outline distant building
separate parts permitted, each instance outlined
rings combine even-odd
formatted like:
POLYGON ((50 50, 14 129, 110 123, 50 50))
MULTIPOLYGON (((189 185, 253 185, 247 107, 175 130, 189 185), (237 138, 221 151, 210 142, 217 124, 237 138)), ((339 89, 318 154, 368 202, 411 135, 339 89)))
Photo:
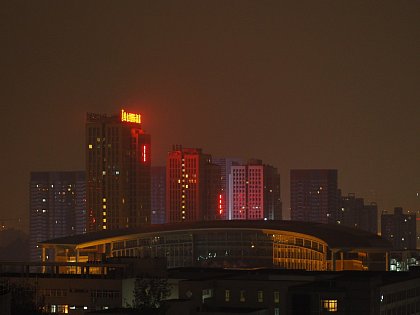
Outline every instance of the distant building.
POLYGON ((335 213, 338 207, 337 170, 329 169, 307 169, 303 170, 291 170, 290 175, 291 211, 291 220, 302 221, 324 223, 330 222, 329 217, 335 213))
POLYGON ((212 220, 219 219, 224 215, 225 209, 220 208, 221 190, 221 178, 220 166, 212 163, 211 155, 203 153, 201 149, 193 148, 184 148, 181 146, 174 146, 172 151, 168 153, 166 173, 166 223, 176 222, 212 220))
POLYGON ((166 222, 166 170, 166 166, 155 166, 151 168, 151 221, 152 224, 162 224, 166 222))
POLYGON ((70 171, 68 172, 32 172, 30 176, 30 207, 29 211, 30 215, 29 225, 30 237, 30 257, 31 261, 41 261, 41 251, 38 242, 53 238, 68 236, 85 233, 86 231, 86 205, 85 172, 81 171, 70 171))
POLYGON ((123 109, 119 115, 110 116, 99 114, 88 113, 86 123, 86 159, 87 181, 87 231, 93 231, 138 226, 139 224, 150 223, 151 203, 151 194, 150 190, 151 180, 150 176, 151 158, 151 138, 141 127, 141 116, 137 114, 127 113, 123 109))
POLYGON ((372 203, 365 205, 363 198, 356 198, 355 194, 350 194, 347 196, 341 196, 339 200, 339 207, 334 215, 331 216, 333 222, 331 223, 341 224, 346 226, 364 230, 376 234, 378 233, 378 222, 377 224, 378 216, 377 207, 376 203, 372 203))
POLYGON ((231 187, 229 200, 230 199, 232 203, 232 214, 231 219, 236 220, 268 220, 281 219, 282 215, 281 211, 280 190, 280 177, 276 168, 268 165, 263 165, 261 160, 251 160, 245 165, 233 165, 231 168, 231 173, 229 185, 231 187))
POLYGON ((399 250, 416 249, 416 214, 404 214, 402 207, 396 207, 393 214, 388 214, 383 211, 381 218, 381 233, 382 237, 391 241, 393 245, 394 249, 399 250))
POLYGON ((227 220, 231 220, 233 216, 233 203, 230 197, 232 188, 229 183, 230 183, 230 178, 232 175, 231 170, 233 165, 242 165, 246 163, 243 160, 238 158, 226 158, 220 157, 218 158, 213 158, 212 161, 215 164, 219 165, 221 168, 221 196, 220 201, 222 208, 226 210, 222 214, 221 219, 227 220))

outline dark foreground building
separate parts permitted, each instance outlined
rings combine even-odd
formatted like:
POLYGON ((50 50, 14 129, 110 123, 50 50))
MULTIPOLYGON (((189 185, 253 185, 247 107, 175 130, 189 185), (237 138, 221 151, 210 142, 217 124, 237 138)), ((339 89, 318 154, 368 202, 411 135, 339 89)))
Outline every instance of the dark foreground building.
POLYGON ((9 315, 11 295, 18 293, 16 289, 26 290, 25 298, 18 301, 22 305, 29 305, 48 314, 69 314, 73 315, 102 314, 158 314, 146 312, 134 312, 129 308, 134 298, 133 292, 136 278, 147 279, 166 279, 170 293, 167 300, 160 304, 162 308, 159 314, 174 315, 229 315, 233 314, 272 315, 330 314, 369 315, 416 314, 420 313, 420 272, 382 272, 360 271, 328 272, 312 272, 292 270, 266 269, 179 268, 166 270, 161 260, 151 259, 126 258, 110 260, 102 263, 67 263, 73 268, 79 268, 84 273, 74 274, 62 274, 59 269, 66 264, 58 263, 44 265, 45 273, 27 273, 28 264, 0 264, 0 276, 3 283, 7 283, 4 292, 0 292, 0 309, 3 315, 9 315), (10 267, 16 272, 5 271, 10 267))

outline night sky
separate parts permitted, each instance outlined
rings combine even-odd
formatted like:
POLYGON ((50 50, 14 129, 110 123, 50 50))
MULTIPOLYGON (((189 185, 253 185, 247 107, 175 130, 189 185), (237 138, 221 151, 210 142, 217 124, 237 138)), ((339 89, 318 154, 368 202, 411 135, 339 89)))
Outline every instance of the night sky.
MULTIPOLYGON (((352 192, 368 201, 377 201, 380 212, 400 205, 407 210, 420 210, 420 198, 415 195, 420 189, 420 1, 234 1, 13 1, 2 3, 0 11, 1 145, 1 162, 0 219, 22 218, 21 227, 27 228, 29 175, 31 171, 84 170, 84 126, 86 112, 116 113, 122 108, 142 114, 144 129, 152 135, 152 165, 164 165, 167 152, 173 144, 198 147, 215 156, 258 158, 277 167, 281 173, 283 207, 287 218, 289 203, 289 170, 295 168, 338 168, 339 184, 344 194, 352 192)), ((5 223, 16 225, 14 220, 5 223)))

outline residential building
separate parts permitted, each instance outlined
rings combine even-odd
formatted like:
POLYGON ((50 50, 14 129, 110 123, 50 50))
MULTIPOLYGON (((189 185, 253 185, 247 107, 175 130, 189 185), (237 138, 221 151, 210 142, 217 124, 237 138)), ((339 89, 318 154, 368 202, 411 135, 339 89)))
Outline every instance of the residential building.
POLYGON ((246 163, 243 160, 238 158, 228 158, 220 157, 218 158, 213 158, 213 163, 219 165, 221 168, 221 190, 220 205, 223 211, 222 212, 221 219, 227 220, 231 220, 233 217, 233 202, 230 197, 232 188, 230 184, 230 178, 232 175, 231 170, 232 166, 237 165, 242 165, 246 163))
POLYGON ((262 160, 250 160, 246 165, 234 165, 231 167, 230 188, 230 199, 232 203, 232 214, 231 219, 236 220, 267 220, 280 219, 282 216, 281 211, 280 188, 280 178, 276 168, 268 165, 263 165, 262 160))
POLYGON ((348 196, 341 196, 339 200, 339 206, 335 214, 330 215, 331 220, 330 223, 341 224, 346 226, 364 230, 373 233, 378 234, 378 222, 377 224, 378 216, 377 207, 376 203, 365 204, 363 198, 356 198, 355 194, 350 193, 348 196))
POLYGON ((298 170, 294 169, 290 173, 291 220, 325 223, 330 221, 329 217, 333 215, 338 210, 337 170, 331 169, 308 169, 298 170))
POLYGON ((199 221, 220 219, 223 213, 224 209, 220 209, 220 193, 221 195, 220 166, 212 163, 211 155, 203 153, 201 149, 193 148, 186 148, 179 145, 173 147, 172 151, 168 153, 166 173, 166 223, 189 221, 199 221))
POLYGON ((416 214, 404 214, 402 207, 396 207, 393 214, 389 214, 385 212, 382 213, 381 220, 381 233, 382 237, 392 242, 394 250, 407 250, 416 249, 416 214))
POLYGON ((41 257, 42 253, 38 243, 48 239, 86 233, 86 198, 85 171, 68 171, 66 172, 31 172, 30 176, 29 231, 30 261, 41 261, 41 257))
POLYGON ((86 159, 87 181, 87 230, 92 231, 123 228, 137 226, 141 224, 150 224, 151 204, 151 180, 150 176, 151 160, 151 138, 142 128, 140 115, 131 113, 121 110, 121 114, 109 116, 100 114, 88 113, 86 123, 86 159))
POLYGON ((162 224, 166 222, 166 166, 152 166, 151 169, 151 224, 162 224))

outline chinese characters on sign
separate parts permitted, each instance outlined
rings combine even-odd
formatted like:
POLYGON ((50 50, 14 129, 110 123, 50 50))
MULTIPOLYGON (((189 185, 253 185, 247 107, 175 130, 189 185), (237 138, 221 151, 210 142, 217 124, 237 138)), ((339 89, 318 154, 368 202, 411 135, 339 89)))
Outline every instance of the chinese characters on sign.
POLYGON ((126 122, 136 123, 140 124, 141 122, 141 116, 140 114, 136 114, 127 112, 125 112, 123 108, 121 111, 121 121, 126 122))

